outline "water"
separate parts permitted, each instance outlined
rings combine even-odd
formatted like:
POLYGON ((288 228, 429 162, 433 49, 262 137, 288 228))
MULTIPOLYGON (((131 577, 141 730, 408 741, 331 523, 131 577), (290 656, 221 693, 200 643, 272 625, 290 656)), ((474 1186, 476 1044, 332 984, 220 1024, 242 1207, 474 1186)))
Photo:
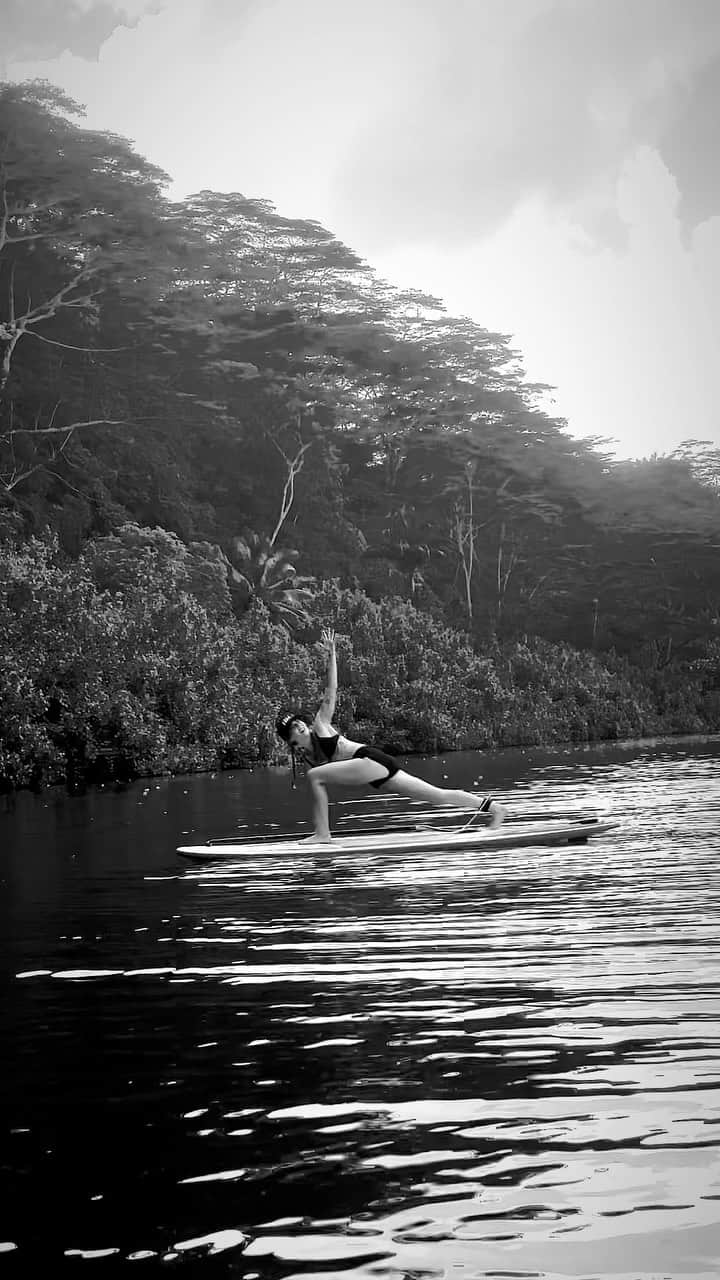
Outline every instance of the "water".
MULTIPOLYGON (((548 753, 471 754, 412 764, 427 777, 470 786, 479 774, 518 812, 609 806, 624 823, 618 838, 559 849, 349 859, 309 848, 279 865, 260 850, 243 867, 184 865, 174 846, 306 815, 281 771, 157 781, 80 797, 21 795, 0 814, 3 922, 0 955, 7 982, 0 1074, 3 1097, 0 1166, 0 1266, 10 1274, 113 1272, 233 1275, 240 1280, 399 1280, 440 1277, 597 1277, 716 1280, 720 1265, 720 857, 720 740, 705 739, 548 753)), ((365 810, 352 800, 336 806, 336 824, 365 810)), ((407 802, 373 800, 396 814, 407 802)))

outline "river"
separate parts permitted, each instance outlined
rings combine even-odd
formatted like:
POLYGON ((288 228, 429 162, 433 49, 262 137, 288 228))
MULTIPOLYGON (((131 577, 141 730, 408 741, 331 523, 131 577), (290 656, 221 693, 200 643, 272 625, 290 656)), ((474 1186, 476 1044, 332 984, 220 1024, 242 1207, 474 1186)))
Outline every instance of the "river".
MULTIPOLYGON (((493 788, 513 813, 609 808, 622 824, 616 836, 566 848, 348 859, 307 847, 279 864, 262 848, 243 866, 185 864, 175 845, 307 819, 305 794, 291 791, 284 769, 146 781, 72 797, 61 790, 0 800, 3 1013, 0 1267, 9 1274, 131 1274, 231 1275, 239 1280, 477 1280, 481 1277, 613 1277, 617 1280, 718 1280, 720 1261, 720 739, 706 737, 560 750, 462 754, 410 764, 433 781, 493 788)), ((344 797, 333 807, 336 827, 369 811, 398 813, 408 802, 344 797)))

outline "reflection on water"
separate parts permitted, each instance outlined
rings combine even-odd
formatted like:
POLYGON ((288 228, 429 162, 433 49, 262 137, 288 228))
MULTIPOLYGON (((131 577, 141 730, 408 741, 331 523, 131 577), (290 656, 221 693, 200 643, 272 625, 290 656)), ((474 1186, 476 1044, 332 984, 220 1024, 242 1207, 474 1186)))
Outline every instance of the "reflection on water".
MULTIPOLYGON (((6 1095, 1 1182, 3 1265, 141 1262, 145 1271, 174 1266, 256 1279, 402 1277, 717 1277, 720 1264, 719 832, 720 756, 716 740, 544 754, 504 753, 482 766, 517 813, 609 806, 624 823, 618 837, 554 850, 352 857, 303 848, 294 859, 274 862, 260 848, 244 864, 184 865, 174 855, 175 844, 224 832, 301 805, 281 774, 184 779, 80 797, 23 798, 0 821, 8 923, 0 948, 11 979, 1 1071, 6 1095)), ((435 780, 450 767, 460 786, 476 778, 478 756, 420 765, 435 780)), ((338 805, 337 822, 358 807, 338 805)))

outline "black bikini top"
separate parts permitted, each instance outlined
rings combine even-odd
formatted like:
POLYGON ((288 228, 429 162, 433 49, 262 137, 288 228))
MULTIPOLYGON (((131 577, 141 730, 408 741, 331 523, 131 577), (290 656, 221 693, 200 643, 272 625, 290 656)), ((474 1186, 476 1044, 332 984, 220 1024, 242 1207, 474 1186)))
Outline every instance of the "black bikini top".
POLYGON ((332 760, 335 754, 340 737, 339 732, 329 736, 321 736, 311 731, 311 738, 313 749, 313 757, 316 763, 320 763, 332 760))

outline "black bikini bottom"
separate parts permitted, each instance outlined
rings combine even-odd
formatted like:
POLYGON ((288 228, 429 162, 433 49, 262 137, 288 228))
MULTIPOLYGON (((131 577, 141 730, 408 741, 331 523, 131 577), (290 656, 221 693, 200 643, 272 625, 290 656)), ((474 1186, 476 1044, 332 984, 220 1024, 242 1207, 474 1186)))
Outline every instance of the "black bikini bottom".
POLYGON ((386 777, 370 782, 369 786, 376 789, 381 787, 396 774, 400 771, 400 765, 392 756, 374 747, 362 746, 354 753, 353 758, 366 758, 374 761, 386 768, 388 772, 386 777))

